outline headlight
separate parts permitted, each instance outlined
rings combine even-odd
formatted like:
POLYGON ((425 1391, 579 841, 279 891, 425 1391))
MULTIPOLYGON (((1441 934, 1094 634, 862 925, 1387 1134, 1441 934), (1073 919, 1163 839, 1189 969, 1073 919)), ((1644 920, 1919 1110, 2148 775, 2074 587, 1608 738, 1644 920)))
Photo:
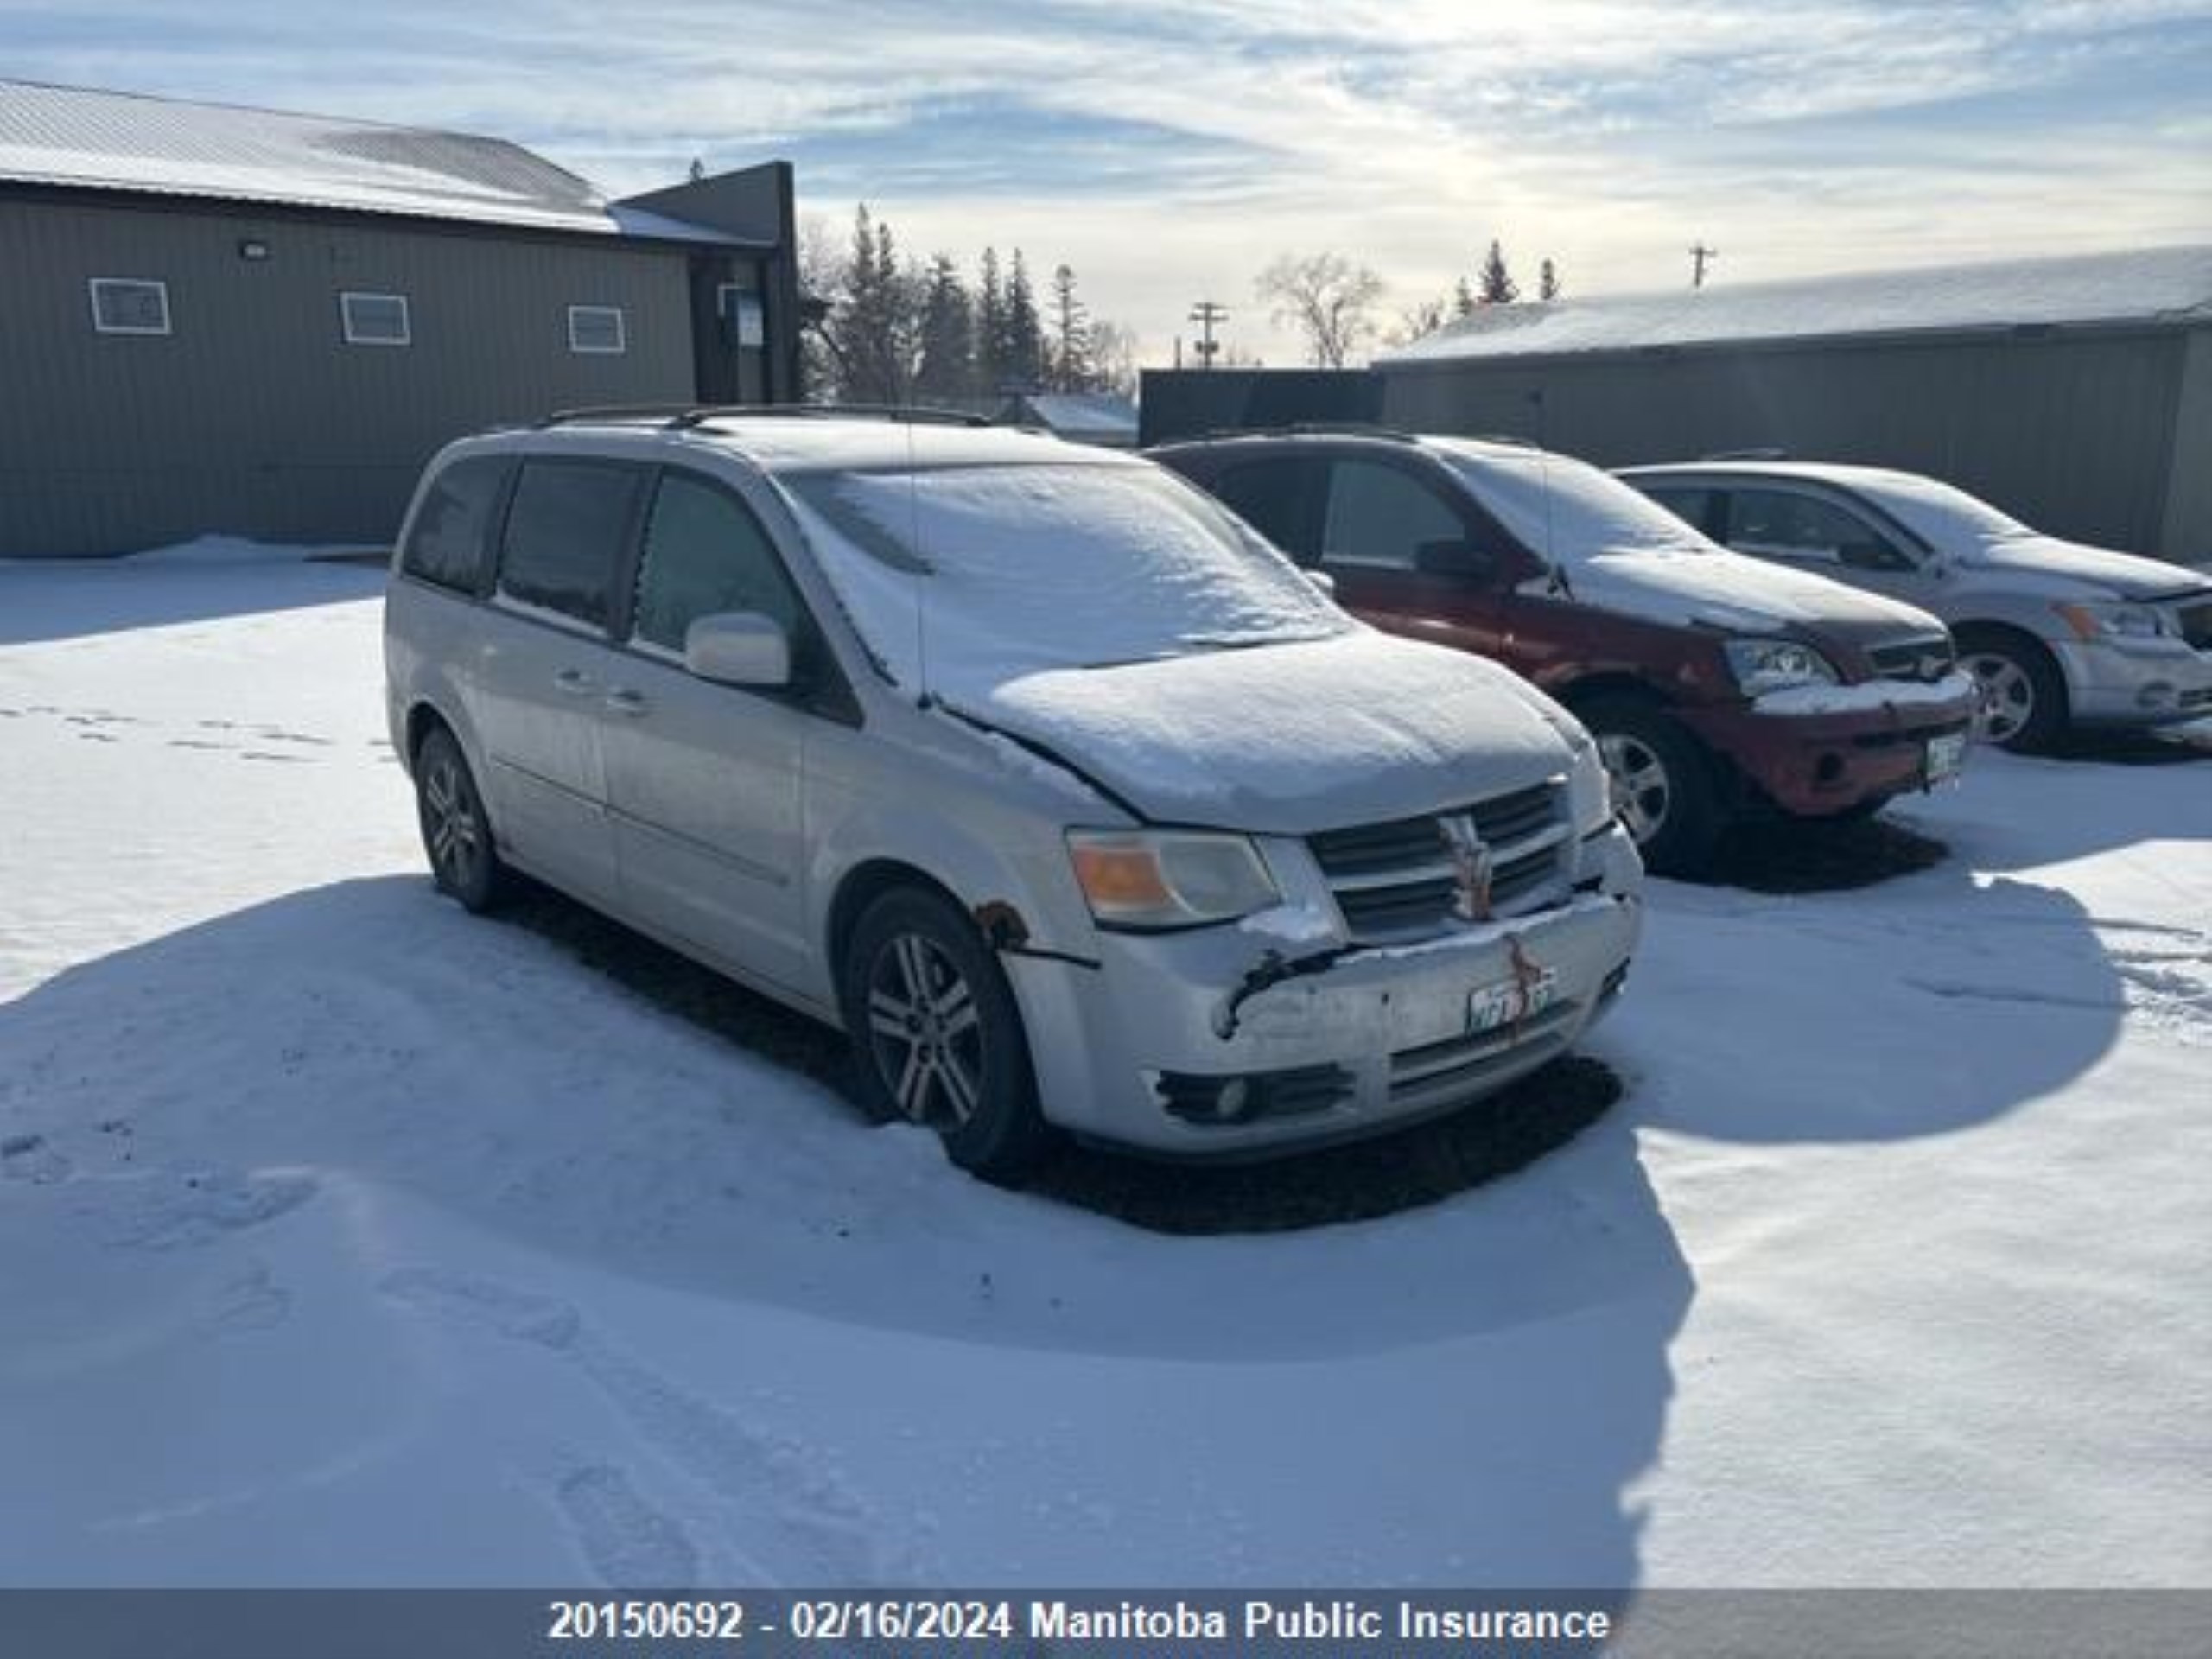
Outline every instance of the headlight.
POLYGON ((1835 684, 1840 678, 1833 666, 1818 651, 1791 640, 1751 639, 1726 640, 1723 647, 1730 670, 1745 696, 1756 697, 1765 693, 1805 684, 1835 684))
POLYGON ((1614 816, 1611 779, 1594 745, 1586 744, 1577 750, 1570 773, 1568 790, 1572 821, 1578 836, 1586 838, 1603 829, 1614 816))
POLYGON ((2078 639, 2087 642, 2120 639, 2149 639, 2160 637, 2178 630, 2162 612, 2147 607, 2104 603, 2061 603, 2055 605, 2054 608, 2078 639))
POLYGON ((1243 836, 1192 831, 1070 830, 1066 836, 1075 875, 1095 918, 1103 925, 1144 930, 1186 927, 1235 919, 1277 904, 1281 894, 1249 839, 1243 836))

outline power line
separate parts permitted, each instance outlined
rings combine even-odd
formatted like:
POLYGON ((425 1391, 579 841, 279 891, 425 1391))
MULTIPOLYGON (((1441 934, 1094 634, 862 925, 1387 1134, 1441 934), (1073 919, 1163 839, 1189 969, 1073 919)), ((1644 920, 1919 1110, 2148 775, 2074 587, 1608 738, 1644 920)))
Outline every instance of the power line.
POLYGON ((1694 261, 1693 288, 1702 289, 1707 264, 1717 259, 1719 251, 1703 243, 1700 239, 1688 250, 1694 261))
POLYGON ((1201 338, 1194 345, 1192 349, 1200 360, 1200 367, 1212 369, 1221 343, 1213 337, 1216 324, 1226 320, 1230 314, 1226 307, 1209 300, 1200 300, 1194 306, 1187 320, 1200 324, 1201 338))

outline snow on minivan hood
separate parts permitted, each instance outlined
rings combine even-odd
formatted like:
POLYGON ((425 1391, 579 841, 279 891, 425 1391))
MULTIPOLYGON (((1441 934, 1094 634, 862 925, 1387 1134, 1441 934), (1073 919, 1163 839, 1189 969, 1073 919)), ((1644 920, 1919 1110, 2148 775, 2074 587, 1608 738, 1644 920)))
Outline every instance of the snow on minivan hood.
POLYGON ((1422 440, 1447 462, 1484 507, 1522 542, 1563 569, 1578 604, 1665 625, 1707 626, 1732 632, 1819 632, 1825 625, 1853 632, 1934 632, 1942 626, 1925 611, 1827 579, 1725 550, 1632 486, 1585 461, 1548 452, 1441 438, 1422 440))
POLYGON ((1345 615, 1289 562, 1203 493, 1150 462, 1049 453, 1045 462, 779 474, 842 607, 887 679, 964 717, 1040 747, 1156 820, 1292 835, 1439 810, 1565 772, 1572 758, 1549 703, 1500 668, 1459 652, 1384 636, 1345 615))

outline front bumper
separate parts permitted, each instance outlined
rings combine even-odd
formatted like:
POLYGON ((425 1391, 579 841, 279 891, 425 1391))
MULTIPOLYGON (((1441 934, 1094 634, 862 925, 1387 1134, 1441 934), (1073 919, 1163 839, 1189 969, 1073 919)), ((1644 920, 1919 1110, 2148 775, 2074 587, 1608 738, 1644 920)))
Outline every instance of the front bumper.
POLYGON ((1748 704, 1681 709, 1678 717, 1705 745, 1726 758, 1757 794, 1793 816, 1823 817, 1931 785, 1927 769, 1929 740, 1966 732, 1974 709, 1971 690, 1941 701, 1920 701, 1829 713, 1796 715, 1763 712, 1748 704))
POLYGON ((2097 725, 2150 725, 2190 720, 2212 715, 2212 652, 2196 651, 2179 639, 2088 642, 2069 639, 2048 641, 2067 683, 2069 713, 2076 722, 2097 725))
POLYGON ((1493 1091, 1566 1051, 1617 993, 1641 930, 1640 867, 1626 836, 1614 828, 1588 850, 1585 890, 1555 910, 1464 929, 1412 946, 1287 953, 1249 930, 1230 926, 1169 935, 1104 934, 1097 967, 1017 954, 1004 959, 1026 1020, 1045 1115, 1074 1134, 1183 1158, 1252 1158, 1381 1133, 1460 1106, 1493 1091), (1332 1087, 1294 1113, 1235 1122, 1190 1122, 1168 1109, 1179 1083, 1290 1073, 1331 1073, 1332 1087), (1531 964, 1554 976, 1550 1004, 1525 1019, 1484 1033, 1470 1032, 1470 1001, 1478 991, 1516 981, 1516 955, 1523 971, 1531 964), (1271 952, 1293 970, 1273 981, 1264 965, 1271 952))

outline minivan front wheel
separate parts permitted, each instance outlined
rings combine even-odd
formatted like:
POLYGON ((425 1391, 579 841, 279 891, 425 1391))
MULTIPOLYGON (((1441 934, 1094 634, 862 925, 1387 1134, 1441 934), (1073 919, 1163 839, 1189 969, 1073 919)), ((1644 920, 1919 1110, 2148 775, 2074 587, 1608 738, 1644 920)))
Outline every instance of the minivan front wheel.
POLYGON ((488 818, 467 762, 451 733, 441 726, 426 735, 416 754, 414 769, 421 835, 437 887, 473 912, 482 912, 496 904, 505 887, 505 868, 494 848, 488 818))
POLYGON ((937 1131, 954 1162, 988 1180, 1010 1181, 1030 1168, 1046 1141, 1027 1041, 1010 987, 976 925, 957 906, 936 893, 912 887, 895 888, 872 901, 855 926, 841 967, 840 1001, 856 1057, 864 1103, 881 1121, 912 1121, 937 1131))

